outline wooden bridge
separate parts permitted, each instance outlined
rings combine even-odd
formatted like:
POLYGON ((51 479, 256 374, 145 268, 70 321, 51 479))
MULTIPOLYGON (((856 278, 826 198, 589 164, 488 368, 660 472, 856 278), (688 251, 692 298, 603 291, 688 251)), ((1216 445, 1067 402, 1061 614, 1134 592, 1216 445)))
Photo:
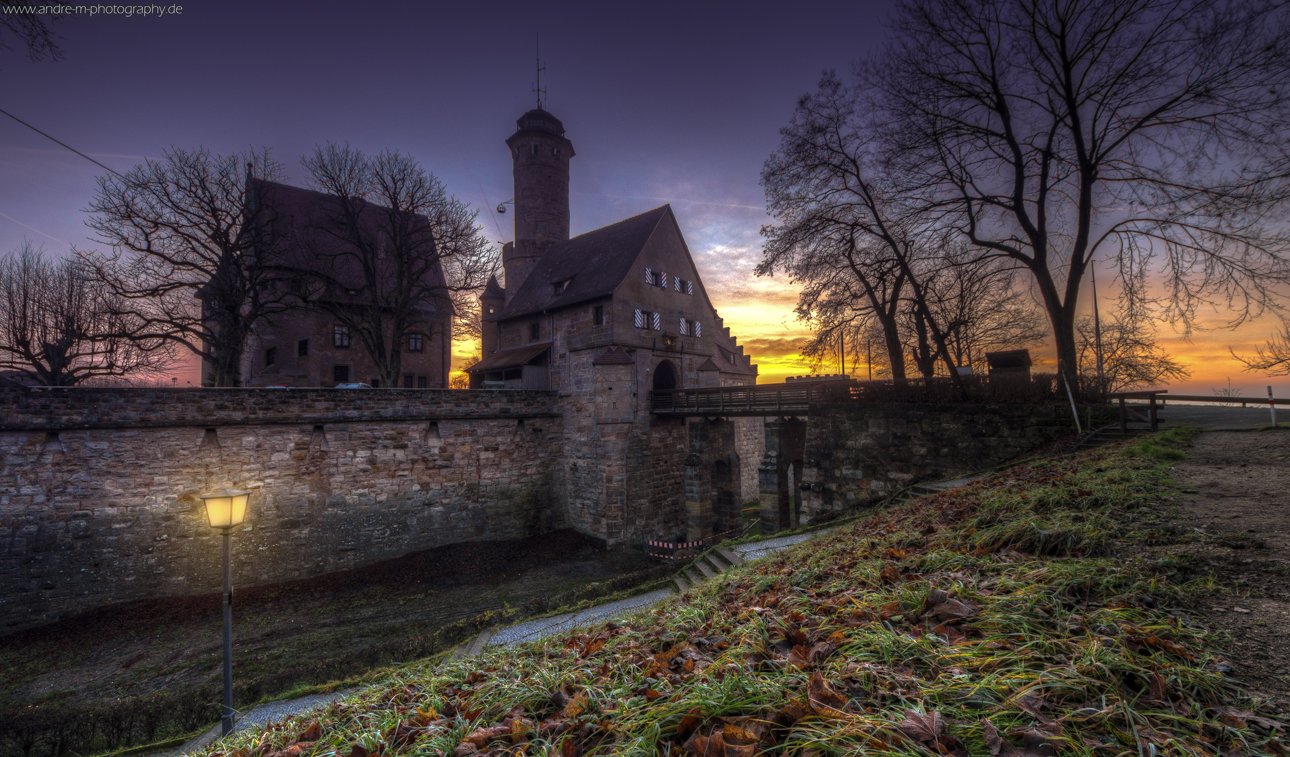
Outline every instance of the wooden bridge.
POLYGON ((652 391, 650 395, 651 413, 679 417, 722 416, 773 416, 806 414, 812 405, 825 402, 849 401, 857 384, 854 380, 839 379, 788 383, 652 391))

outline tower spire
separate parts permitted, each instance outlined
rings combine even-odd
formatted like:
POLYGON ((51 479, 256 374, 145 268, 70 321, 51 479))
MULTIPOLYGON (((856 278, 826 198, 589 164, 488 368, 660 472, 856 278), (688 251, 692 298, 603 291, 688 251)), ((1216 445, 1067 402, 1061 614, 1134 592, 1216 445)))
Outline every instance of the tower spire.
POLYGON ((536 107, 542 109, 544 105, 543 97, 547 91, 541 87, 541 73, 546 71, 540 59, 540 35, 535 32, 535 61, 536 77, 533 91, 536 96, 536 107))

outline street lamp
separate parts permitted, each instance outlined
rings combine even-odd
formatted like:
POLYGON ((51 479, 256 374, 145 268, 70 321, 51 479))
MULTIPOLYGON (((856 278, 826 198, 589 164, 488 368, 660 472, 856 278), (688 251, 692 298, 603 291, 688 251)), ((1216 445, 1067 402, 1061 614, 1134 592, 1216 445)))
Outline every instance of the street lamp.
POLYGON ((234 712, 232 704, 232 655, 231 632, 232 583, 231 570, 231 530, 244 521, 250 492, 246 491, 225 489, 200 496, 205 505, 210 525, 221 530, 223 538, 223 645, 224 711, 222 719, 222 736, 232 732, 234 721, 234 712))

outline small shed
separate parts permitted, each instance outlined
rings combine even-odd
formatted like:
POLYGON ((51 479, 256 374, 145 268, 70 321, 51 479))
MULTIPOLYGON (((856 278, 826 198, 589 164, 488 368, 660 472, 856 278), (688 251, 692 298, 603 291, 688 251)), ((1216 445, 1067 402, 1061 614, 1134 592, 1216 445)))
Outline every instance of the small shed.
POLYGON ((549 388, 548 371, 550 341, 496 352, 465 370, 470 375, 470 389, 511 389, 544 390, 549 388))
POLYGON ((1017 349, 1004 351, 988 352, 984 355, 988 364, 988 372, 990 376, 1019 376, 1030 377, 1032 362, 1028 349, 1017 349))

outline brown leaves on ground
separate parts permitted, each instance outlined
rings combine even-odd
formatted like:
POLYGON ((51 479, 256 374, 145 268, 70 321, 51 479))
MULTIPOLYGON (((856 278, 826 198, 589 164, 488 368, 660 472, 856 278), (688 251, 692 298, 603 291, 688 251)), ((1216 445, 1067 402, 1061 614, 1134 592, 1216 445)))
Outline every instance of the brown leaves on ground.
POLYGON ((1059 731, 1036 728, 1014 731, 1012 735, 1019 735, 1023 739, 1022 747, 1017 747, 999 734, 995 726, 987 719, 982 719, 982 724, 986 743, 994 757, 1052 757, 1061 740, 1059 731))
POLYGON ((831 718, 843 718, 847 717, 846 707, 848 699, 830 688, 818 672, 812 675, 808 683, 807 692, 810 705, 814 712, 822 717, 831 718))

